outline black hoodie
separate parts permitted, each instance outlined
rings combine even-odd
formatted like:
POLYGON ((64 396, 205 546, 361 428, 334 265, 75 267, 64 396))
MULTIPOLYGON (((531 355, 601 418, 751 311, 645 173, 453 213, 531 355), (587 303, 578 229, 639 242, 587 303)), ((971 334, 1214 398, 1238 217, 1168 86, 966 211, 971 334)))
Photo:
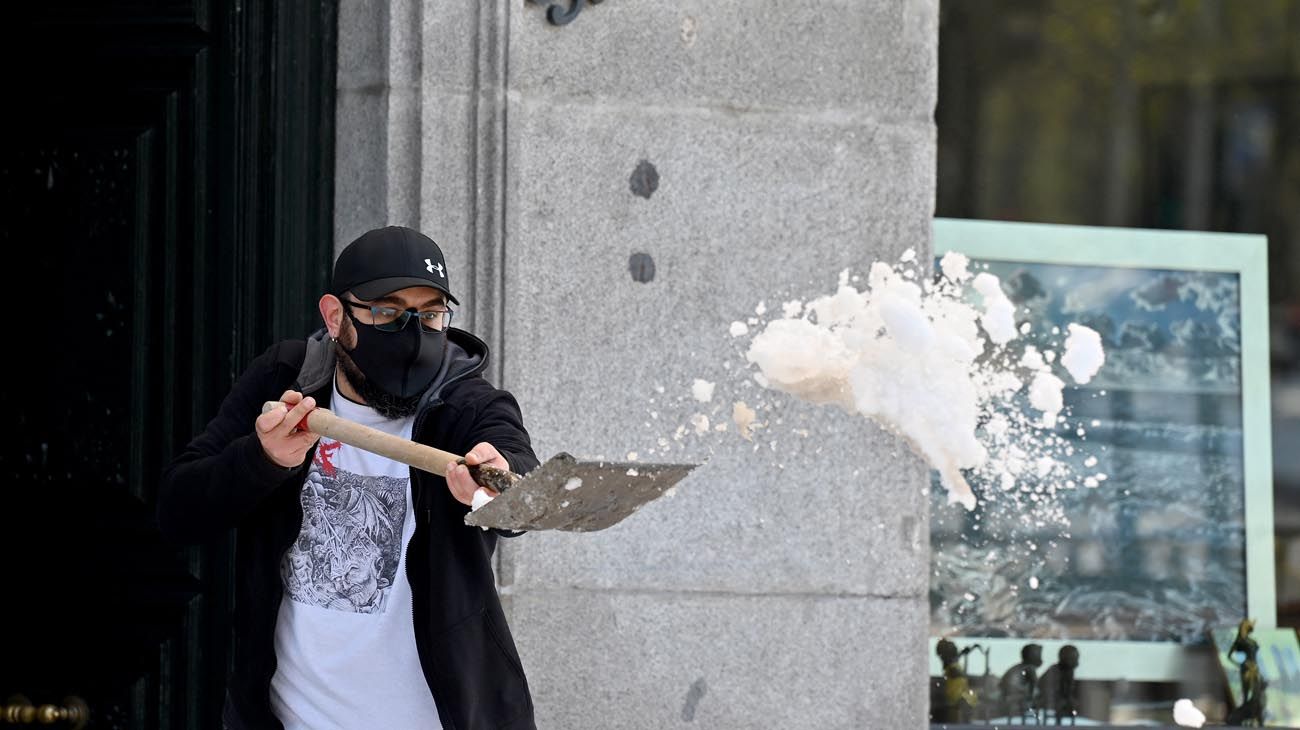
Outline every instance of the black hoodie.
MULTIPOLYGON (((309 339, 280 342, 258 357, 239 378, 212 421, 164 471, 158 498, 158 520, 163 534, 180 543, 201 542, 236 528, 234 672, 229 679, 223 723, 233 730, 284 727, 273 715, 268 692, 276 666, 273 634, 283 590, 279 564, 301 529, 300 491, 314 452, 298 468, 282 468, 267 459, 252 428, 264 402, 278 399, 286 389, 298 390, 328 407, 335 369, 334 349, 322 329, 309 339)), ((462 524, 469 508, 453 499, 443 478, 412 468, 411 487, 416 524, 404 561, 413 595, 413 615, 419 658, 446 730, 534 727, 532 699, 497 593, 490 560, 499 534, 462 524)), ((421 400, 413 426, 413 440, 456 453, 466 453, 481 441, 493 444, 518 474, 538 466, 514 396, 489 384, 481 375, 488 361, 487 345, 465 331, 450 329, 444 366, 421 400)))

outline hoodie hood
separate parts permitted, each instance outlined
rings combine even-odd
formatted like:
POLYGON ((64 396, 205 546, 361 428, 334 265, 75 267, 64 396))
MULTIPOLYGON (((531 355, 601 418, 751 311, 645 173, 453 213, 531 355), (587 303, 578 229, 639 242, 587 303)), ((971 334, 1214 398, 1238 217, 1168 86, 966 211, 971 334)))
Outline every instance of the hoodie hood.
MULTIPOLYGON (((426 390, 421 401, 422 408, 438 398, 447 385, 465 378, 479 375, 487 366, 489 354, 487 344, 469 332, 455 328, 449 328, 447 332, 447 343, 442 364, 437 374, 426 390)), ((295 381, 295 387, 303 393, 317 391, 331 386, 337 363, 337 356, 326 329, 322 328, 307 338, 304 362, 295 381)))

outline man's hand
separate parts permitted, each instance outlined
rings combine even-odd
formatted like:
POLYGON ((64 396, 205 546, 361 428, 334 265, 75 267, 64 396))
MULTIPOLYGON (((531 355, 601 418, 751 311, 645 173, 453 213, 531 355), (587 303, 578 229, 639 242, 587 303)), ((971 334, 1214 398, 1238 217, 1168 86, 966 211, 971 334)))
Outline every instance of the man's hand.
MULTIPOLYGON (((489 496, 495 497, 499 493, 486 487, 481 487, 473 481, 468 469, 465 465, 452 464, 447 471, 446 480, 453 497, 463 504, 471 506, 473 495, 477 489, 483 488, 489 496)), ((511 467, 504 457, 490 443, 479 443, 464 457, 467 465, 487 465, 508 471, 511 467)))
POLYGON ((301 392, 289 390, 279 400, 293 408, 280 407, 259 416, 255 423, 255 431, 265 454, 270 461, 282 467, 291 468, 301 465, 305 459, 306 453, 319 439, 319 435, 308 431, 297 431, 296 426, 317 406, 313 397, 304 398, 301 392))

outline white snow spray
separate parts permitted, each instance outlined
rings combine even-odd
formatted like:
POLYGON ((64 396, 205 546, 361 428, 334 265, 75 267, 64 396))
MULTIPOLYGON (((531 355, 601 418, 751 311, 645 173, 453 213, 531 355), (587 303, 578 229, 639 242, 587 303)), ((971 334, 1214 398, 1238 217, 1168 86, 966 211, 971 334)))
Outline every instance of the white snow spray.
MULTIPOLYGON (((1086 384, 1105 362, 1100 337, 1091 329, 1072 323, 1062 356, 1030 346, 1014 350, 1010 345, 1023 331, 1016 329, 1014 305, 1003 292, 998 278, 986 272, 972 276, 967 257, 951 252, 940 261, 941 277, 919 284, 914 252, 909 250, 896 267, 879 261, 871 266, 864 290, 851 285, 849 271, 842 272, 836 292, 807 302, 786 302, 781 316, 758 328, 731 327, 731 335, 738 338, 756 330, 745 356, 760 369, 759 383, 813 403, 835 405, 868 418, 902 437, 939 475, 951 502, 973 510, 978 500, 965 475, 972 474, 1003 491, 1021 490, 1052 495, 1057 487, 1074 488, 1076 476, 1062 457, 1073 454, 1073 448, 1052 432, 1062 418, 1064 379, 1055 372, 1086 384), (1027 399, 1033 413, 1018 405, 1027 399)), ((1105 474, 1085 479, 1085 486, 1094 486, 1105 474)))

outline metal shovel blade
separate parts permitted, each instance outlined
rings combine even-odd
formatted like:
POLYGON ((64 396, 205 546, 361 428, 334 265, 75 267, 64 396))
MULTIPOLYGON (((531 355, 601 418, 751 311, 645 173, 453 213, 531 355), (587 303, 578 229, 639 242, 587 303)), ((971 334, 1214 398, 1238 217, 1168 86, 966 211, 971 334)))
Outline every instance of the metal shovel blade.
POLYGON ((520 531, 556 530, 586 532, 601 530, 617 524, 679 482, 698 466, 694 464, 654 464, 581 461, 566 453, 560 453, 529 473, 513 486, 479 509, 468 514, 465 519, 466 525, 520 531))

